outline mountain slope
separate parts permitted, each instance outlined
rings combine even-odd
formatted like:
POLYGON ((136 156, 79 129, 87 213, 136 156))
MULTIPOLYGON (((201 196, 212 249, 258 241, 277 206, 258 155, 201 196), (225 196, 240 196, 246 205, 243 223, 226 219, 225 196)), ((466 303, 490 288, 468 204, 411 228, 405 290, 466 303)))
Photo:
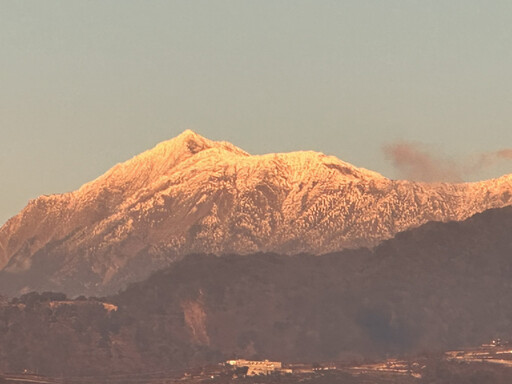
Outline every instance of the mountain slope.
POLYGON ((11 372, 25 369, 55 375, 79 375, 170 370, 238 358, 295 361, 335 361, 431 352, 477 345, 498 337, 505 341, 512 339, 512 206, 480 213, 463 222, 432 223, 404 232, 372 249, 347 250, 323 256, 301 255, 295 257, 271 254, 211 256, 191 255, 118 294, 103 299, 109 305, 93 300, 67 301, 55 294, 29 294, 10 303, 0 303, 0 369, 11 372))
POLYGON ((41 197, 30 202, 19 214, 8 221, 0 230, 0 290, 9 294, 36 289, 63 290, 72 294, 100 294, 119 289, 127 282, 141 279, 149 273, 188 253, 201 252, 220 254, 233 253, 243 254, 260 251, 292 254, 303 252, 318 254, 348 248, 373 245, 402 231, 429 221, 461 220, 486 209, 512 204, 512 175, 479 183, 455 184, 430 184, 390 180, 374 172, 355 167, 334 157, 314 152, 301 152, 253 156, 228 143, 211 141, 186 130, 181 135, 114 167, 102 176, 71 193, 41 197))

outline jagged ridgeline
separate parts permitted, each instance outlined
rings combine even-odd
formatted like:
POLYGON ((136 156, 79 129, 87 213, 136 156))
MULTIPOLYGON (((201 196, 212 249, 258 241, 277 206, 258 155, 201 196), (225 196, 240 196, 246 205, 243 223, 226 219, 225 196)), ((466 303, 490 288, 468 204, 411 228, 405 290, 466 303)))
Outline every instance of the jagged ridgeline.
POLYGON ((512 175, 483 182, 459 184, 433 184, 391 180, 377 173, 353 166, 334 157, 310 151, 253 156, 229 143, 208 140, 189 130, 181 135, 114 167, 97 179, 70 193, 40 197, 32 201, 0 229, 0 292, 11 295, 34 290, 63 291, 71 295, 114 292, 189 253, 242 254, 257 252, 276 252, 282 254, 312 253, 316 255, 348 248, 373 246, 403 230, 431 221, 461 220, 489 208, 506 206, 512 202, 512 175))

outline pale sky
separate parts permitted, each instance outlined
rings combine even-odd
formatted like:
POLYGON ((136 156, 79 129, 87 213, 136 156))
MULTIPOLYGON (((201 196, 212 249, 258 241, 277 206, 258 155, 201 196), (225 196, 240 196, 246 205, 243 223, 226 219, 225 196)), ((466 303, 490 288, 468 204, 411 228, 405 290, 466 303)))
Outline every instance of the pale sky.
MULTIPOLYGON (((0 0, 0 224, 23 208, 31 197, 74 190, 113 166, 189 128, 209 138, 229 141, 253 154, 309 149, 320 151, 393 178, 402 177, 384 153, 383 147, 400 141, 420 143, 460 164, 478 155, 512 147, 512 2, 487 0, 333 0, 174 1, 42 0, 0 0)), ((467 177, 476 180, 512 173, 512 161, 502 161, 467 177)))

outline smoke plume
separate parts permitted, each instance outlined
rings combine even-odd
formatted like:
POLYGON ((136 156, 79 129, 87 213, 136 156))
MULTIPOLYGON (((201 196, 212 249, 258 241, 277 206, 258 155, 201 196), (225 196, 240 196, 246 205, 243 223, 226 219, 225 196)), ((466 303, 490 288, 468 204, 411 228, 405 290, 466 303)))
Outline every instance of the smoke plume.
POLYGON ((447 182, 458 182, 462 181, 462 173, 458 164, 452 160, 447 159, 440 155, 436 155, 432 153, 423 145, 418 143, 402 142, 385 145, 383 149, 386 156, 405 179, 417 181, 434 182, 444 181, 447 182))
POLYGON ((492 152, 488 152, 480 155, 479 159, 475 166, 477 169, 481 169, 492 166, 502 160, 512 160, 512 149, 504 149, 492 152))
POLYGON ((474 174, 491 167, 504 160, 512 160, 512 149, 508 148, 490 152, 483 153, 473 156, 469 159, 457 161, 448 158, 441 153, 431 149, 421 143, 401 142, 387 144, 383 149, 387 159, 391 161, 393 165, 399 172, 401 177, 409 180, 429 182, 460 182, 474 174))

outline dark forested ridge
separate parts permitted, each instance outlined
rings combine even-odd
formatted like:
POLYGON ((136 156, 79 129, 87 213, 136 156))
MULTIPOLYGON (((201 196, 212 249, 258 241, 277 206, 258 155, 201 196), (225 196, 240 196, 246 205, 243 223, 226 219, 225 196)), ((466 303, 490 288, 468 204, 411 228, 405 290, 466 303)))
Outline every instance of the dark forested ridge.
POLYGON ((133 372, 154 369, 177 369, 236 357, 293 361, 319 361, 369 358, 434 351, 479 344, 495 337, 509 339, 512 334, 512 207, 485 211, 463 222, 433 223, 402 233, 372 250, 363 249, 318 256, 305 255, 287 256, 273 254, 235 255, 220 257, 208 255, 191 255, 116 295, 99 299, 68 300, 56 294, 29 294, 13 300, 4 299, 0 305, 0 371, 30 370, 53 375, 133 372))

